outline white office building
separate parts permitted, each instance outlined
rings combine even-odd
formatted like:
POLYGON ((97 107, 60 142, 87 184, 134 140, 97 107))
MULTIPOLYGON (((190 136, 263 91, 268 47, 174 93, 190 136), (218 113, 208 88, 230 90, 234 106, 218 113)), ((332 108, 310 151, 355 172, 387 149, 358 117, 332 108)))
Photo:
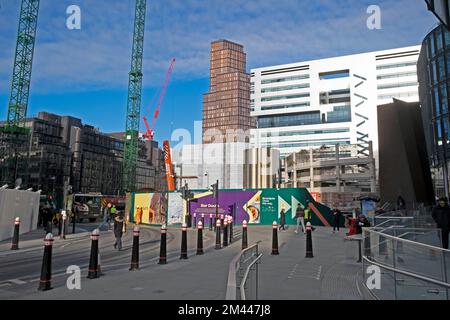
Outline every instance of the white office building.
POLYGON ((368 155, 368 142, 372 141, 375 158, 378 158, 377 106, 392 102, 393 97, 409 102, 418 102, 417 60, 420 52, 420 45, 402 48, 310 61, 253 69, 251 71, 252 91, 251 100, 253 117, 257 118, 258 128, 252 131, 251 144, 255 147, 270 147, 279 149, 282 157, 303 149, 318 148, 324 145, 349 144, 359 144, 361 154, 368 155))

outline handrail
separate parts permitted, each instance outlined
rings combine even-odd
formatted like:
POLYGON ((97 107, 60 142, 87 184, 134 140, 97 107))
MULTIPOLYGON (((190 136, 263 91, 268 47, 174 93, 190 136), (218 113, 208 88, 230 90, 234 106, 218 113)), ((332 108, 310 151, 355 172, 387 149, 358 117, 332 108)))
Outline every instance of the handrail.
POLYGON ((387 265, 385 265, 369 258, 365 256, 362 258, 369 263, 388 270, 390 271, 399 273, 408 276, 427 282, 430 282, 437 285, 445 287, 450 290, 450 284, 437 280, 423 276, 405 271, 403 270, 394 268, 387 265))
POLYGON ((255 264, 261 259, 262 255, 262 253, 260 253, 257 257, 247 268, 243 278, 240 286, 241 300, 246 300, 245 290, 245 286, 247 279, 249 273, 254 264, 255 264))
MULTIPOLYGON (((393 239, 395 240, 404 242, 418 246, 419 246, 438 251, 445 253, 450 253, 450 250, 422 243, 414 241, 393 236, 379 232, 375 231, 372 227, 368 228, 363 228, 363 231, 366 231, 370 233, 376 233, 382 236, 383 237, 393 239)), ((438 229, 428 229, 431 230, 440 230, 438 229)))
POLYGON ((243 254, 256 247, 257 249, 258 245, 263 241, 257 241, 255 244, 243 250, 233 258, 234 259, 230 262, 229 269, 226 296, 226 300, 236 300, 237 287, 236 278, 236 270, 239 268, 240 264, 240 260, 243 254))

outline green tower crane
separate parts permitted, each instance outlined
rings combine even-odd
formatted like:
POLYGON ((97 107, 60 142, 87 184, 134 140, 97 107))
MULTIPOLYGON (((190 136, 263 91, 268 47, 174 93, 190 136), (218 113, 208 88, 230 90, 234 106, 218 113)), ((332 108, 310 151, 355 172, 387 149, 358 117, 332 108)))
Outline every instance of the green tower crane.
POLYGON ((10 96, 9 100, 7 120, 7 125, 2 129, 6 133, 28 133, 24 127, 27 112, 32 69, 36 32, 40 0, 22 0, 20 14, 15 55, 10 96))
POLYGON ((28 165, 23 160, 29 156, 27 152, 23 150, 24 146, 28 145, 29 131, 25 126, 25 122, 27 113, 34 51, 40 0, 22 0, 21 4, 17 37, 12 77, 10 94, 6 124, 0 128, 0 183, 14 183, 19 176, 18 172, 20 167, 24 168, 26 172, 24 178, 28 180, 28 165))
POLYGON ((145 28, 146 12, 146 0, 136 0, 132 54, 131 65, 131 69, 129 74, 128 97, 127 103, 126 126, 124 149, 124 162, 123 167, 124 187, 126 191, 134 191, 136 186, 136 172, 138 156, 138 151, 140 116, 142 89, 142 80, 143 76, 142 69, 143 52, 145 28))

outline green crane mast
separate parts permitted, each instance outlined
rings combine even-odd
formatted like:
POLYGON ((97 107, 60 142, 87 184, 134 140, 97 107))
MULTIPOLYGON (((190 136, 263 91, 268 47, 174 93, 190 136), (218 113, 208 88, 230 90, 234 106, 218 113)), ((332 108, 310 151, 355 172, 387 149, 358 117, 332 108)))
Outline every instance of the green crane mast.
POLYGON ((7 133, 28 133, 24 127, 27 113, 32 67, 38 16, 40 0, 22 0, 20 14, 15 55, 13 70, 11 90, 8 108, 7 124, 2 130, 7 133))
POLYGON ((126 191, 134 191, 136 186, 136 172, 138 156, 138 151, 140 116, 142 89, 142 80, 143 76, 142 69, 143 52, 145 28, 146 10, 146 0, 136 0, 132 54, 131 65, 131 70, 129 74, 128 97, 127 103, 126 126, 124 149, 124 164, 123 168, 124 182, 124 187, 126 191))

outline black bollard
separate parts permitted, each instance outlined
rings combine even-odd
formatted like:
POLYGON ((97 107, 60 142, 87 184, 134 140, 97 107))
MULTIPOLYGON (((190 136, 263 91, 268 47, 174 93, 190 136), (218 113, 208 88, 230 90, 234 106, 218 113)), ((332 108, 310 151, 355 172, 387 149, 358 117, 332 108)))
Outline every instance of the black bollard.
POLYGON ((312 237, 312 227, 310 222, 308 222, 306 226, 306 258, 311 258, 315 257, 313 256, 312 237))
POLYGON ((209 230, 212 231, 213 229, 213 214, 210 214, 209 217, 210 218, 209 221, 209 230))
POLYGON ((167 264, 167 229, 165 225, 164 224, 161 228, 161 236, 160 253, 159 264, 167 264))
POLYGON ((87 278, 89 279, 93 279, 101 277, 98 271, 98 249, 99 231, 100 230, 96 229, 91 233, 91 251, 87 278))
POLYGON ((272 226, 273 232, 273 236, 272 253, 270 254, 275 255, 279 255, 278 244, 278 227, 277 222, 274 221, 272 226))
POLYGON ((139 270, 139 233, 140 235, 139 227, 137 226, 135 226, 133 232, 133 242, 132 253, 130 271, 139 270))
POLYGON ((180 259, 188 259, 187 250, 187 225, 183 224, 182 229, 182 235, 181 248, 181 252, 180 259))
POLYGON ((220 216, 220 221, 221 231, 223 231, 224 223, 224 216, 222 213, 220 216))
POLYGON ((221 230, 220 225, 220 221, 221 220, 217 219, 216 224, 216 244, 215 249, 221 249, 221 239, 220 228, 221 230))
POLYGON ((233 220, 232 216, 229 216, 228 226, 229 228, 229 243, 231 244, 233 240, 233 220))
POLYGON ((19 236, 20 222, 20 218, 18 217, 16 217, 14 223, 14 228, 12 241, 11 250, 19 250, 19 236))
POLYGON ((62 223, 60 237, 60 239, 66 239, 66 235, 67 219, 67 215, 65 211, 62 211, 62 220, 61 218, 62 223))
POLYGON ((245 220, 243 221, 242 232, 242 250, 247 249, 248 245, 248 241, 247 226, 247 221, 245 220))
POLYGON ((48 233, 44 240, 44 252, 40 280, 38 290, 43 291, 52 290, 51 285, 52 263, 52 257, 53 235, 50 233, 48 233))
POLYGON ((203 224, 200 220, 198 223, 198 231, 197 248, 197 255, 203 255, 203 224))
POLYGON ((228 223, 227 218, 224 219, 223 232, 223 247, 227 247, 228 245, 228 223))

